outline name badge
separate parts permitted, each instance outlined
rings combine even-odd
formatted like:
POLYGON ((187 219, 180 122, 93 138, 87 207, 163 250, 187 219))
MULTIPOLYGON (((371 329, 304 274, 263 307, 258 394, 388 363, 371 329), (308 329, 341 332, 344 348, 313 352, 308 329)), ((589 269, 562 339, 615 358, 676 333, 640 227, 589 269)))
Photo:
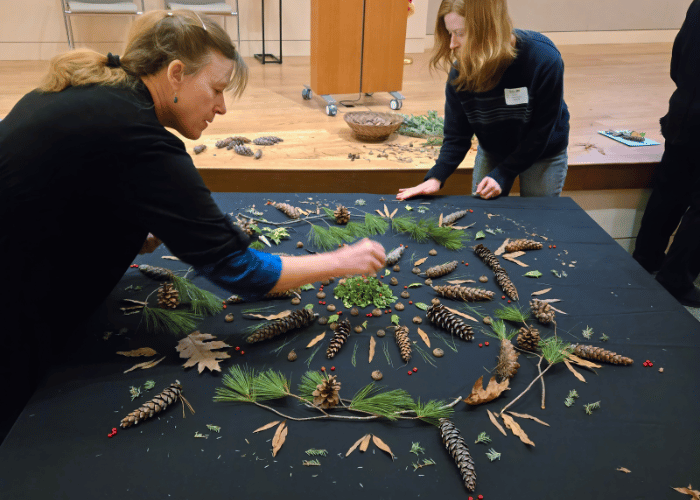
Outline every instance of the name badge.
POLYGON ((526 104, 529 102, 529 98, 528 91, 527 87, 523 87, 519 88, 511 89, 505 88, 505 100, 507 105, 515 105, 526 104))

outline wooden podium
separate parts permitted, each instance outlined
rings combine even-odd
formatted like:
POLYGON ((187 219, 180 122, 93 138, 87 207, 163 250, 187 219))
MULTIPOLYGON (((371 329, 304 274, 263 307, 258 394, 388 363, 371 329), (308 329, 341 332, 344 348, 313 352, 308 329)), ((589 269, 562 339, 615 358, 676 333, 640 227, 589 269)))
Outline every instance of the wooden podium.
POLYGON ((332 94, 389 92, 394 98, 391 102, 391 109, 400 109, 403 98, 398 92, 402 87, 407 15, 408 9, 406 0, 311 0, 311 54, 310 61, 311 83, 302 92, 303 99, 310 99, 312 91, 324 98, 327 102, 326 113, 332 117, 337 111, 332 94))

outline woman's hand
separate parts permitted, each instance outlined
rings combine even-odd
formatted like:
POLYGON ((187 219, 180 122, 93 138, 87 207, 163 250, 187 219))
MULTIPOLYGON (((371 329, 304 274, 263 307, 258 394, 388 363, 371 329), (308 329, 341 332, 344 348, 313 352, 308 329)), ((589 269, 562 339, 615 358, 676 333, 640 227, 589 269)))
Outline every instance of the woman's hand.
POLYGON ((493 198, 499 196, 502 192, 501 186, 492 178, 486 175, 482 180, 477 187, 475 194, 479 195, 484 199, 488 199, 493 198))
POLYGON ((440 190, 440 181, 435 178, 431 178, 426 181, 416 186, 409 188, 403 188, 399 189, 399 193, 397 194, 396 199, 403 200, 419 195, 434 194, 440 190))
POLYGON ((364 237, 360 242, 345 246, 332 253, 343 271, 338 275, 351 275, 370 274, 379 271, 384 265, 386 259, 385 250, 381 244, 364 237))
POLYGON ((156 250, 156 248, 162 244, 162 241, 151 233, 149 233, 139 253, 140 255, 148 253, 151 253, 156 250))

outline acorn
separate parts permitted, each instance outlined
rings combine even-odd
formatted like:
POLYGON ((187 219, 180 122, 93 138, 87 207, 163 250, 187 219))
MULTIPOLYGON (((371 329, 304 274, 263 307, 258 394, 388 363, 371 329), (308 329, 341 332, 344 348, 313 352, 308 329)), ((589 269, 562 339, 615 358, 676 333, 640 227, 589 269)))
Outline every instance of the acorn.
POLYGON ((291 350, 288 354, 287 359, 292 362, 296 360, 297 359, 297 355, 294 350, 291 350))
POLYGON ((316 295, 318 299, 322 299, 326 298, 326 293, 322 291, 319 291, 316 295))
POLYGON ((362 333, 363 329, 361 325, 360 327, 359 325, 354 328, 355 333, 362 333))
POLYGON ((301 301, 299 297, 293 297, 291 300, 291 304, 294 305, 299 305, 301 301))
POLYGON ((335 305, 331 304, 330 304, 325 308, 330 312, 334 312, 336 309, 335 305))
POLYGON ((394 309, 397 311, 403 311, 405 307, 403 303, 398 302, 394 305, 394 309))
POLYGON ((226 320, 225 321, 229 323, 234 321, 234 315, 231 313, 227 314, 224 319, 226 320))
POLYGON ((297 245, 296 243, 297 248, 303 248, 304 246, 303 242, 299 241, 298 243, 297 241, 297 245))
POLYGON ((491 325, 492 323, 492 318, 489 316, 485 316, 482 321, 483 321, 483 323, 487 325, 491 325))
POLYGON ((385 331, 383 329, 379 329, 376 334, 379 337, 384 337, 385 335, 385 331))
POLYGON ((390 280, 390 284, 396 286, 394 285, 398 285, 398 281, 396 277, 392 277, 390 280))
POLYGON ((317 321, 318 324, 322 325, 326 325, 328 322, 328 318, 326 317, 319 317, 317 321))
POLYGON ((437 298, 433 298, 431 301, 432 304, 436 305, 440 304, 440 300, 437 298))
POLYGON ((479 277, 479 281, 483 283, 489 282, 488 281, 488 277, 484 275, 483 275, 479 277))
POLYGON ((373 380, 378 381, 382 379, 383 377, 382 371, 376 370, 374 371, 373 371, 371 375, 373 379, 373 380))
POLYGON ((405 290, 400 294, 402 298, 406 298, 405 299, 410 297, 410 293, 407 291, 405 290))
POLYGON ((396 265, 392 268, 394 272, 398 272, 400 271, 400 267, 398 264, 396 265))
POLYGON ((412 269, 412 273, 415 274, 420 274, 421 272, 420 268, 419 267, 415 267, 412 269))
POLYGON ((422 318, 418 316, 415 316, 412 321, 413 321, 414 324, 421 324, 422 322, 422 318))
POLYGON ((351 315, 354 316, 358 316, 359 314, 359 310, 355 307, 353 307, 350 312, 351 315))
POLYGON ((438 250, 432 249, 427 253, 432 256, 436 256, 438 252, 436 251, 438 250))
POLYGON ((433 283, 431 278, 427 278, 425 281, 425 284, 429 286, 433 285, 431 284, 433 283))
POLYGON ((374 308, 371 313, 373 317, 378 317, 382 315, 382 311, 378 308, 374 308))
POLYGON ((439 358, 444 356, 444 352, 443 350, 439 348, 435 348, 433 351, 433 354, 434 356, 439 358))

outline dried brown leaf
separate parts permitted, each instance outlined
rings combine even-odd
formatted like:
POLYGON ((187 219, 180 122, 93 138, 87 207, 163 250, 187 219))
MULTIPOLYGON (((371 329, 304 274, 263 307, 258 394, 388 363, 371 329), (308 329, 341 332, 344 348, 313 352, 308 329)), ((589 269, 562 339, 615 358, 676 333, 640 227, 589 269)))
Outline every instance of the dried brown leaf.
POLYGON ((370 337, 369 354, 369 361, 367 362, 371 363, 373 359, 375 352, 376 345, 376 341, 374 337, 370 337))
POLYGON ((366 434, 363 438, 359 447, 359 451, 361 452, 365 452, 367 450, 370 443, 371 438, 371 434, 366 434))
POLYGON ((390 213, 386 204, 384 204, 384 213, 387 218, 391 218, 391 217, 390 213))
POLYGON ((143 347, 141 348, 129 351, 117 351, 116 354, 129 357, 152 356, 156 355, 158 353, 154 349, 147 347, 143 347))
MULTIPOLYGON (((515 263, 520 266, 523 267, 529 267, 529 265, 521 261, 516 258, 511 256, 512 254, 504 254, 502 257, 506 260, 515 263)), ((520 252, 523 253, 525 252, 520 252)))
POLYGON ((441 213, 439 217, 438 226, 438 227, 442 227, 443 221, 443 213, 441 213))
POLYGON ((569 360, 574 363, 581 366, 589 368, 600 368, 603 366, 598 364, 597 364, 588 360, 580 358, 577 356, 573 354, 569 354, 569 360))
POLYGON ((523 443, 533 446, 535 446, 534 442, 532 442, 524 431, 511 416, 503 413, 502 412, 501 416, 507 428, 510 429, 513 434, 520 438, 523 443))
POLYGON ((286 426, 286 420, 284 420, 278 427, 272 441, 273 450, 272 452, 274 458, 281 448, 285 441, 288 431, 288 426, 286 426))
POLYGON ((247 317, 263 319, 268 320, 274 320, 283 318, 288 316, 291 314, 291 310, 286 310, 276 314, 267 315, 253 314, 246 314, 247 317))
POLYGON ((155 366, 165 359, 165 355, 163 357, 157 360, 152 360, 143 362, 135 365, 123 372, 126 373, 138 369, 138 368, 145 369, 151 368, 155 366))
POLYGON ((566 315, 568 315, 569 314, 565 312, 556 308, 553 306, 551 306, 551 303, 552 302, 558 302, 560 300, 558 299, 550 299, 551 302, 550 302, 548 302, 550 305, 551 309, 558 313, 566 315))
POLYGON ((382 217, 384 217, 387 215, 378 209, 374 210, 382 217))
POLYGON ((310 348, 311 347, 320 341, 325 337, 326 333, 327 332, 323 332, 323 333, 315 337, 307 344, 306 348, 310 348))
POLYGON ((475 280, 449 280, 446 282, 450 284, 457 285, 467 283, 475 283, 475 280))
POLYGON ((505 252, 505 248, 509 242, 511 240, 508 238, 506 238, 502 244, 498 248, 494 253, 496 256, 500 256, 501 255, 505 252))
POLYGON ((414 266, 416 267, 419 266, 425 262, 428 258, 429 257, 424 257, 414 262, 414 266))
POLYGON ((566 360, 565 358, 564 363, 567 367, 574 375, 577 379, 585 383, 586 383, 586 381, 584 377, 576 370, 575 370, 567 358, 566 360))
POLYGON ((427 346, 429 348, 431 347, 430 340, 426 332, 425 332, 420 328, 417 329, 419 335, 424 342, 427 346))
POLYGON ((350 454, 365 440, 366 436, 370 436, 369 435, 365 435, 356 441, 346 453, 346 458, 350 454))
POLYGON ((379 438, 377 436, 373 435, 372 434, 372 439, 375 445, 383 451, 391 455, 393 461, 394 455, 389 446, 379 438))
POLYGON ((620 467, 615 470, 620 471, 626 473, 631 473, 631 470, 628 469, 624 467, 620 467))
POLYGON ((700 500, 700 491, 694 490, 693 491, 692 486, 690 483, 689 485, 686 489, 686 487, 681 487, 671 488, 678 492, 691 496, 693 500, 700 500))
POLYGON ((393 219, 393 218, 397 212, 398 210, 398 208, 397 208, 390 214, 390 218, 393 219))
POLYGON ((508 436, 506 432, 503 428, 498 421, 496 417, 491 411, 487 409, 487 412, 490 420, 496 427, 504 436, 508 436))
POLYGON ((479 322, 479 320, 462 312, 446 307, 444 308, 454 314, 465 318, 475 322, 479 322))
POLYGON ((549 427, 549 424, 533 416, 526 414, 522 414, 511 411, 509 411, 510 414, 520 418, 524 418, 533 420, 541 424, 549 427))
POLYGON ((161 256, 162 259, 172 260, 175 261, 179 261, 180 259, 174 256, 166 255, 168 256, 161 256))
POLYGON ((504 254, 503 255, 504 258, 514 258, 514 259, 526 254, 526 252, 522 251, 514 251, 516 252, 512 252, 504 254))
POLYGON ((474 226, 477 223, 473 223, 466 226, 457 226, 453 225, 449 226, 453 229, 458 230, 463 230, 468 229, 474 226))
POLYGON ((491 401, 497 398, 505 391, 509 389, 509 381, 511 380, 506 378, 503 382, 498 383, 495 376, 491 377, 485 389, 483 387, 483 375, 475 382, 470 395, 463 401, 470 405, 477 405, 491 401))
POLYGON ((280 423, 279 419, 275 421, 271 422, 253 431, 253 433, 257 433, 271 428, 280 423))
POLYGON ((551 286, 550 288, 549 288, 534 292, 532 292, 531 296, 538 296, 546 293, 552 290, 551 286))
POLYGON ((216 341, 204 342, 216 338, 212 335, 207 333, 202 333, 195 331, 179 341, 175 349, 180 353, 180 357, 187 359, 183 367, 188 368, 198 364, 198 372, 201 373, 206 367, 211 371, 221 371, 219 361, 231 357, 227 352, 214 352, 214 350, 229 347, 229 345, 222 341, 216 341))

